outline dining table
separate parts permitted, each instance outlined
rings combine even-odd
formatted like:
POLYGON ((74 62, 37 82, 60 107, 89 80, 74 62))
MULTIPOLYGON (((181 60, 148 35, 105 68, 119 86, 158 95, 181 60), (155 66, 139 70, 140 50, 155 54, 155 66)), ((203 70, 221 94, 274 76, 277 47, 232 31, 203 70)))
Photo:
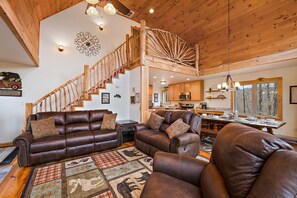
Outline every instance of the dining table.
POLYGON ((263 131, 267 131, 268 133, 273 134, 273 129, 277 129, 285 125, 287 123, 283 121, 281 121, 270 119, 252 119, 240 117, 235 118, 231 118, 220 116, 207 115, 205 116, 202 115, 201 117, 203 121, 212 122, 216 124, 222 124, 224 125, 230 123, 239 123, 253 127, 259 129, 263 131), (262 130, 266 128, 268 130, 262 130))

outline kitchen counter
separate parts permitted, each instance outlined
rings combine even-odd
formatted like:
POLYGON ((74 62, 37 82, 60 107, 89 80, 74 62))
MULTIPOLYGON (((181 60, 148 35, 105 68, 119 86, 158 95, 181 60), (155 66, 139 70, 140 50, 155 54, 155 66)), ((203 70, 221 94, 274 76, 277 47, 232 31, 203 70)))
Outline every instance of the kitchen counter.
POLYGON ((199 108, 195 108, 194 110, 196 114, 210 114, 219 115, 223 115, 225 111, 229 112, 231 111, 230 108, 209 108, 205 109, 199 108))

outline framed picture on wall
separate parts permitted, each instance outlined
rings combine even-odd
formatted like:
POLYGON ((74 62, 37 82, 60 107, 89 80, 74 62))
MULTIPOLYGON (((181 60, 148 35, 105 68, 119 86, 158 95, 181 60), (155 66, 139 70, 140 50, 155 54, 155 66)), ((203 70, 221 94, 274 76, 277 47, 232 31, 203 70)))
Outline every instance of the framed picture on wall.
POLYGON ((101 96, 101 103, 104 104, 110 104, 110 93, 102 93, 101 96))
POLYGON ((297 104, 297 85, 293 86, 290 86, 290 104, 297 104))

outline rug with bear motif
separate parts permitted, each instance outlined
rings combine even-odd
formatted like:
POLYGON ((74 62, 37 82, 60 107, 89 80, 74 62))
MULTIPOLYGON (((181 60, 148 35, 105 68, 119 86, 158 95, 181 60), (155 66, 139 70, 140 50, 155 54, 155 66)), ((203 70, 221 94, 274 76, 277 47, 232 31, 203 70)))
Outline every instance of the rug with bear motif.
POLYGON ((89 156, 67 161, 62 161, 35 167, 24 191, 23 197, 29 197, 33 198, 42 197, 56 197, 54 198, 75 197, 79 198, 84 197, 101 198, 132 197, 139 197, 146 181, 152 171, 152 158, 138 150, 133 146, 115 150, 92 154, 89 156))

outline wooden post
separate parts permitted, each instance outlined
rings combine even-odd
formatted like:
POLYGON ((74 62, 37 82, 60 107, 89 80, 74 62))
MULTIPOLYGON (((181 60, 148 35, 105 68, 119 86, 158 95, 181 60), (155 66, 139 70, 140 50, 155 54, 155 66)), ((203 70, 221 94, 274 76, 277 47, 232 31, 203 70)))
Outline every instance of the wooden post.
POLYGON ((130 43, 129 42, 130 38, 129 34, 126 34, 126 55, 127 63, 126 67, 129 68, 130 66, 130 43))
POLYGON ((140 113, 141 117, 140 119, 141 123, 142 123, 146 122, 147 118, 148 111, 149 107, 149 100, 148 102, 149 94, 149 90, 148 92, 149 86, 149 67, 150 66, 146 65, 146 42, 145 44, 146 36, 146 24, 144 20, 141 20, 140 35, 140 63, 141 87, 141 94, 140 113))
POLYGON ((195 63, 196 71, 196 75, 199 76, 199 61, 200 57, 199 46, 198 44, 195 45, 196 57, 195 63))
POLYGON ((29 116, 33 114, 33 103, 26 103, 25 106, 25 118, 24 131, 26 131, 27 125, 27 120, 29 116))
POLYGON ((83 97, 84 99, 88 99, 89 98, 88 94, 88 90, 89 74, 89 67, 88 65, 84 65, 84 74, 83 89, 83 97))

